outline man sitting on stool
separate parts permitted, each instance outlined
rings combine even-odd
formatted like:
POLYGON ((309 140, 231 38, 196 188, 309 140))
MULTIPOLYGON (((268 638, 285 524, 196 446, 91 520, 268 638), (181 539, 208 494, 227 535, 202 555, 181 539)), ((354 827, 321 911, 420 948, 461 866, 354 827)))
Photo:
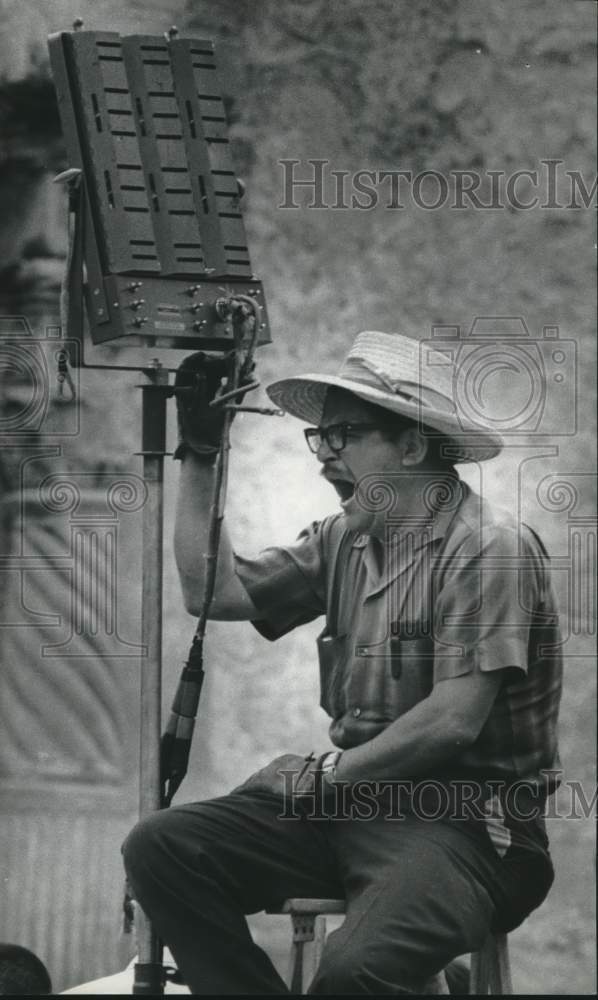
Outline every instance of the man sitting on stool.
MULTIPOLYGON (((329 937, 310 993, 388 994, 417 992, 456 956, 479 949, 492 929, 511 930, 544 900, 554 877, 541 813, 558 767, 556 724, 561 685, 557 615, 546 553, 537 535, 476 495, 459 479, 453 464, 493 458, 501 449, 501 439, 490 426, 468 424, 453 396, 454 372, 444 356, 421 372, 418 342, 397 334, 359 334, 338 375, 306 375, 275 382, 267 391, 276 405, 313 426, 305 431, 308 444, 340 499, 341 510, 306 528, 294 543, 267 549, 253 560, 235 553, 224 530, 211 617, 221 620, 249 620, 270 641, 322 615, 326 624, 318 640, 323 706, 331 718, 330 734, 335 750, 312 755, 283 754, 225 797, 157 812, 136 826, 123 846, 127 874, 137 899, 172 952, 190 991, 199 994, 272 994, 289 992, 267 956, 252 940, 244 915, 272 907, 286 897, 343 897, 347 907, 345 923, 329 937)), ((220 429, 213 407, 210 420, 192 418, 202 407, 179 403, 182 459, 175 550, 187 610, 198 614, 204 585, 207 522, 220 429)), ((177 381, 195 385, 203 399, 219 390, 222 362, 194 356, 184 362, 177 381)))

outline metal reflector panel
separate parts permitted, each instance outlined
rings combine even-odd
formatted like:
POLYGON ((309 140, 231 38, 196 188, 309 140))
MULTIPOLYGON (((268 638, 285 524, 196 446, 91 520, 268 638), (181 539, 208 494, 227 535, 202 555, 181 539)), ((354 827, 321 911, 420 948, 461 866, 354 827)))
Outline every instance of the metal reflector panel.
POLYGON ((251 277, 251 268, 212 42, 187 39, 169 41, 160 37, 136 35, 122 38, 116 33, 76 32, 61 34, 70 77, 79 101, 81 150, 94 178, 95 206, 106 243, 107 263, 111 272, 158 274, 165 276, 210 275, 217 277, 251 277))
MULTIPOLYGON (((168 343, 170 323, 177 347, 199 345, 213 350, 230 338, 212 311, 198 316, 203 307, 189 301, 189 279, 236 291, 257 295, 262 310, 259 343, 268 342, 269 336, 260 283, 253 277, 213 46, 209 40, 139 35, 123 37, 114 32, 73 31, 52 35, 48 45, 71 166, 82 168, 84 180, 84 247, 91 332, 94 344, 135 335, 138 343, 168 343), (142 279, 135 305, 130 303, 124 276, 142 279), (165 317, 164 302, 175 302, 176 317, 165 317)), ((213 302, 223 291, 207 291, 202 302, 213 302)))

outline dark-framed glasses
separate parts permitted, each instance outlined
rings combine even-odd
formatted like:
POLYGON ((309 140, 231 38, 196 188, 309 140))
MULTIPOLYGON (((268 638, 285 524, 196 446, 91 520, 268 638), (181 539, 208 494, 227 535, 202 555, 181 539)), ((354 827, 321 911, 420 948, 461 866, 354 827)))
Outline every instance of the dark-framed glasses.
POLYGON ((312 427, 304 429, 304 435, 311 453, 316 454, 324 441, 332 451, 339 452, 345 448, 348 434, 354 431, 379 429, 378 425, 371 423, 359 423, 344 422, 324 427, 312 427))

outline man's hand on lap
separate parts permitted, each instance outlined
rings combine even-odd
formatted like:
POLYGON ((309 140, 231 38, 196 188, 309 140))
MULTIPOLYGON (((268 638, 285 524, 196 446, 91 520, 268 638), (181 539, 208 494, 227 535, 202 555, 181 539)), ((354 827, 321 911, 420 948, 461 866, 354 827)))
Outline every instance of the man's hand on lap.
POLYGON ((321 789, 325 790, 326 786, 322 784, 322 775, 320 769, 322 757, 311 754, 304 756, 293 754, 283 754, 250 776, 245 782, 233 789, 233 793, 242 792, 265 792, 285 798, 290 794, 295 797, 319 795, 321 789))

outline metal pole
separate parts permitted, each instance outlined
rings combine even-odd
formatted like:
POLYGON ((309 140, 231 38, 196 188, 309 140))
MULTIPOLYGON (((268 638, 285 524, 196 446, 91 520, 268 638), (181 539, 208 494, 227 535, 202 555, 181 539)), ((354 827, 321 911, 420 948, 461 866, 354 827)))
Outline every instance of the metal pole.
MULTIPOLYGON (((142 639, 146 651, 141 670, 139 812, 141 819, 160 808, 160 749, 161 727, 163 531, 163 472, 166 436, 166 407, 168 372, 158 367, 153 371, 145 371, 152 382, 141 387, 143 396, 142 415, 142 439, 143 471, 147 494, 143 515, 142 639)), ((133 995, 162 995, 164 984, 162 945, 155 933, 149 920, 138 906, 136 915, 138 958, 135 968, 133 995)))

